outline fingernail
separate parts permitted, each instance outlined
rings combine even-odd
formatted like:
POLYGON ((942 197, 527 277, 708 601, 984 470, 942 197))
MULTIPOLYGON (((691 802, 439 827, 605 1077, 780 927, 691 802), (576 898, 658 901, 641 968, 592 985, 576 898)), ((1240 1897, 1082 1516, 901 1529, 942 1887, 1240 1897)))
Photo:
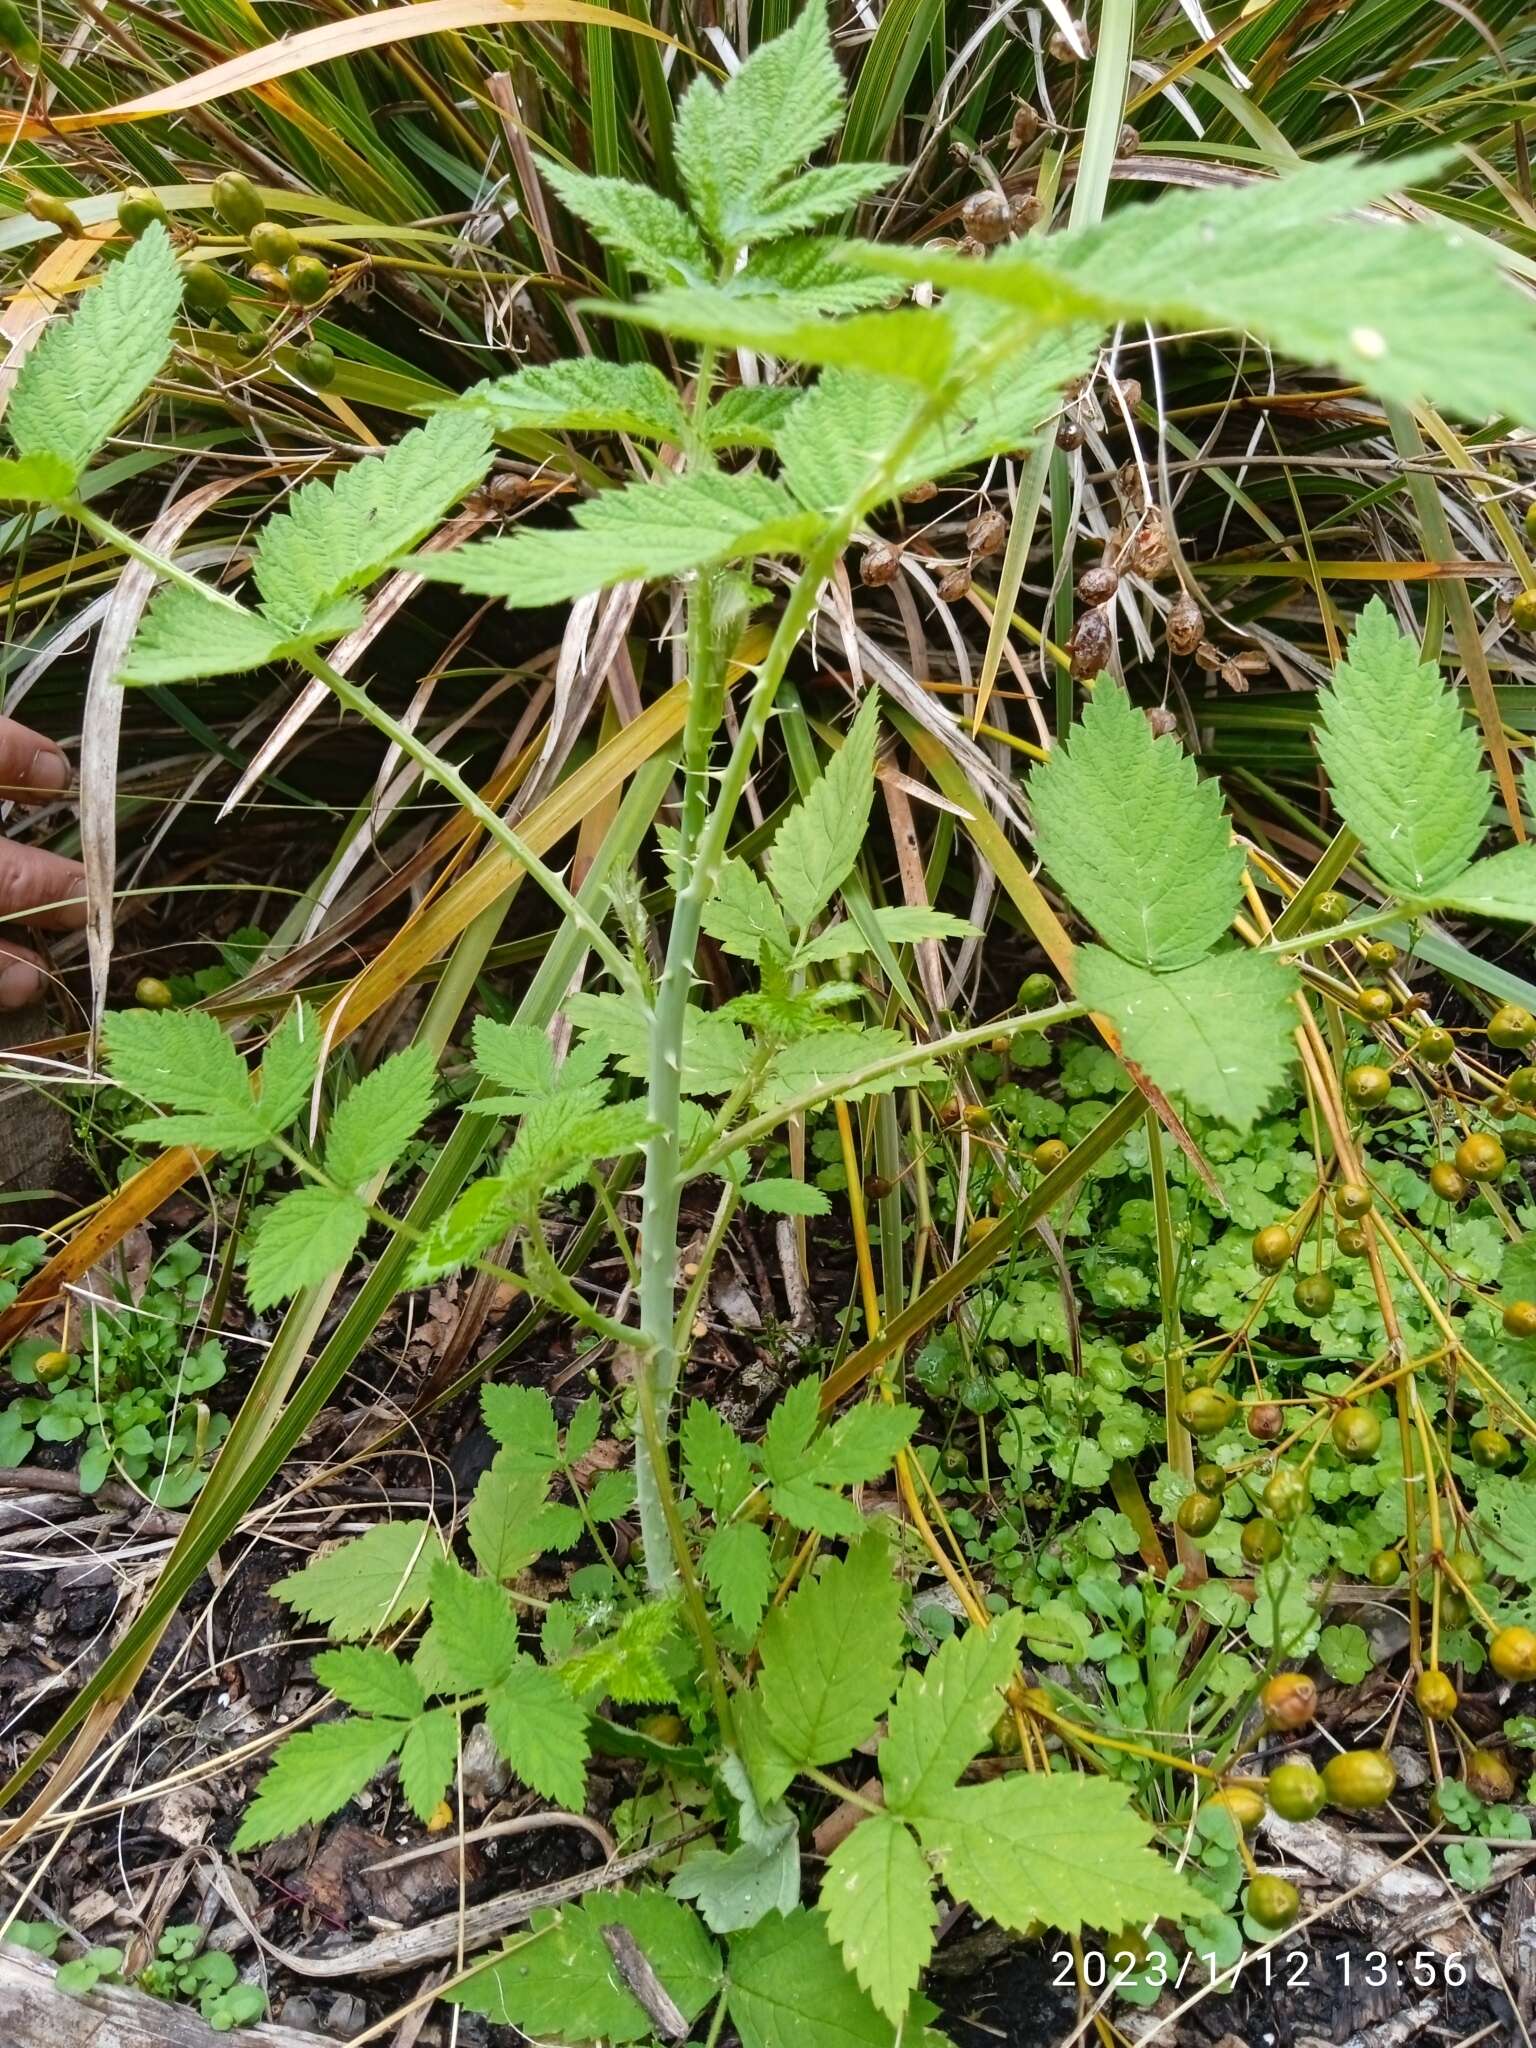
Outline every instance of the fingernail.
POLYGON ((35 967, 25 962, 15 961, 0 971, 0 1009, 11 1010, 21 1008, 36 1000, 41 991, 41 976, 35 967))
POLYGON ((51 746, 38 747, 33 757, 27 775, 28 786, 36 791, 61 791, 69 785, 71 771, 68 760, 62 752, 51 746))

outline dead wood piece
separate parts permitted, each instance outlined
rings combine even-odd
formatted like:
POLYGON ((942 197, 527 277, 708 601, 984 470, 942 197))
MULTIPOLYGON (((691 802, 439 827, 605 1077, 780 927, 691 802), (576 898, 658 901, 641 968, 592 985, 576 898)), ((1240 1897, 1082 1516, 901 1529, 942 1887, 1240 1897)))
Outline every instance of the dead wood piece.
POLYGON ((127 1985, 99 1985, 83 1999, 57 1990, 55 1966, 38 1954, 0 1943, 0 2040, 25 2048, 335 2048, 321 2036, 271 2023, 219 2032, 190 2009, 152 1997, 127 1985))

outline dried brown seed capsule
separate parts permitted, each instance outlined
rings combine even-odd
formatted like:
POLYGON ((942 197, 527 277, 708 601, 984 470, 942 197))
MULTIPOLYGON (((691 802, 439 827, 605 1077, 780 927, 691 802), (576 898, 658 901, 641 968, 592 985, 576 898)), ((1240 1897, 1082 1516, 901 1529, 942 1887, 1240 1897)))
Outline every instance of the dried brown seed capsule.
POLYGON ((1156 512, 1149 511, 1145 515, 1132 543, 1132 559, 1137 572, 1149 579, 1155 579, 1169 572, 1172 560, 1162 519, 1156 512))
POLYGON ((910 505, 921 505, 929 502, 937 495, 938 487, 934 481, 928 480, 915 485, 903 495, 903 503, 910 505))
POLYGON ((1085 605, 1097 605, 1104 604, 1115 595, 1119 585, 1119 576, 1113 568, 1106 564, 1089 567, 1078 579, 1075 587, 1078 599, 1085 605))
POLYGON ((1225 657, 1219 648, 1209 641, 1202 640, 1194 649, 1194 658, 1198 666, 1208 671, 1215 672, 1220 671, 1225 664, 1225 657))
POLYGON ((1279 1404, 1272 1402, 1260 1402, 1247 1409, 1245 1418, 1250 1434, 1262 1441, 1271 1441, 1278 1438, 1284 1431, 1284 1414, 1279 1404))
POLYGON ((970 590, 972 579, 969 564, 961 564, 946 572, 937 585, 938 596, 945 602, 955 602, 965 597, 970 590))
POLYGON ((859 562, 859 580, 864 586, 875 587, 887 585, 894 581, 901 569, 901 554, 900 549, 886 541, 874 541, 864 551, 859 562))
POLYGON ((1127 412, 1134 413, 1141 402, 1143 394, 1142 385, 1138 379, 1128 377, 1117 381, 1118 399, 1127 412))
POLYGON ((990 507, 980 513, 966 525, 965 539, 968 550, 974 557, 987 557, 1001 552, 1006 546, 1008 534, 1008 523, 1003 513, 990 507))
POLYGON ((1039 134, 1044 124, 1040 115, 1030 103, 1021 101, 1014 110, 1009 135, 1009 148, 1018 151, 1028 146, 1039 134))
POLYGON ((1043 217, 1044 205, 1035 191, 1013 195, 1010 201, 1011 224, 1015 233, 1024 233, 1043 217))
POLYGON ((1012 212, 1009 200, 1002 192, 988 189, 972 194, 964 203, 961 210, 962 222, 968 234, 984 245, 995 244, 1007 238, 1012 228, 1012 212))
POLYGON ((1074 20, 1072 38, 1060 29, 1053 31, 1048 40, 1048 53, 1058 61, 1076 63, 1092 55, 1093 45, 1085 23, 1074 20))
POLYGON ((1105 609, 1095 608, 1079 616, 1069 643, 1072 676, 1080 680, 1091 679, 1099 674, 1111 656, 1114 635, 1105 609))
POLYGON ((1165 621, 1166 636, 1171 650, 1178 655, 1187 655, 1195 652, 1204 640, 1205 622, 1199 605, 1188 592, 1182 592, 1170 608, 1165 621))
POLYGON ((1141 137, 1139 132, 1132 124, 1122 124, 1117 141, 1117 153, 1122 157, 1137 154, 1141 145, 1141 137))
POLYGON ((1176 733, 1178 726, 1177 716, 1169 707, 1160 705, 1147 708, 1145 712, 1146 719, 1155 737, 1164 737, 1176 733))
POLYGON ((1468 1789, 1485 1802, 1499 1805, 1514 1798, 1515 1780, 1507 1760, 1499 1752, 1484 1748, 1473 1749, 1467 1757, 1464 1769, 1464 1781, 1468 1789))

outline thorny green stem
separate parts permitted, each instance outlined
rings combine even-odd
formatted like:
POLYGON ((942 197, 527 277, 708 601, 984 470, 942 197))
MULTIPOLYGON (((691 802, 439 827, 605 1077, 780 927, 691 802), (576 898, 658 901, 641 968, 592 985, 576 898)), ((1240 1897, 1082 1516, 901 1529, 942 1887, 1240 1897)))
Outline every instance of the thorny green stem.
POLYGON ((172 561, 147 549, 132 536, 81 502, 72 500, 59 508, 99 539, 119 549, 133 560, 162 578, 225 610, 243 611, 237 600, 205 583, 172 561))

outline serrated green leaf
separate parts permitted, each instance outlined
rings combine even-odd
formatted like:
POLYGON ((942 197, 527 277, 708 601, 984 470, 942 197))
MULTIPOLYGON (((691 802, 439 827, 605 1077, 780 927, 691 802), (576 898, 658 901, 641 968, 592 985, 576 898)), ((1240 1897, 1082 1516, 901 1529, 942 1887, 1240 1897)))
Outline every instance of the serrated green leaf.
POLYGON ((577 505, 570 529, 524 528, 513 534, 414 559, 412 567, 422 578, 453 583, 464 590, 501 597, 510 607, 525 608, 561 603, 621 581, 663 579, 756 553, 796 552, 810 543, 820 526, 780 484, 755 473, 727 474, 697 469, 685 475, 607 490, 577 505))
POLYGON ((901 1032, 891 1027, 838 1027, 813 1033, 777 1051, 757 1091, 756 1100, 764 1109, 816 1092, 827 1100, 836 1097, 852 1102, 936 1076, 937 1066, 901 1032), (870 1078, 869 1069, 903 1053, 910 1053, 910 1062, 870 1078))
POLYGON ((1233 843, 1218 784, 1199 779, 1193 762, 1171 737, 1155 738, 1147 721, 1118 683, 1101 676, 1086 710, 1068 738, 1030 777, 1028 788, 1040 854, 1073 905, 1123 959, 1161 971, 1186 966, 1204 957, 1225 934, 1237 907, 1244 856, 1233 843))
POLYGON ((303 633, 338 599, 365 585, 436 527, 448 510, 479 483, 490 466, 491 449, 484 417, 471 408, 442 410, 380 455, 359 460, 333 482, 313 481, 292 494, 286 510, 269 520, 261 530, 252 567, 267 617, 289 634, 303 633))
POLYGON ((776 192, 756 204, 750 226, 750 240, 766 241, 806 230, 844 214, 892 182, 899 173, 895 166, 876 162, 849 162, 805 170, 776 192))
POLYGON ((761 961, 765 947, 781 955, 790 952, 790 936, 776 898, 766 882, 739 858, 729 857, 722 863, 716 887, 706 902, 702 914, 703 929, 729 953, 754 962, 761 961))
POLYGON ((324 1625, 332 1636, 344 1640, 369 1637, 419 1611, 428 1601, 432 1566, 442 1555, 441 1541, 432 1525, 422 1520, 384 1522, 276 1582, 271 1591, 307 1620, 324 1625))
POLYGON ((1474 915, 1527 924, 1536 923, 1536 846, 1528 841, 1473 863, 1469 868, 1434 892, 1432 903, 1474 915))
POLYGON ((1302 361, 1332 365, 1380 396, 1411 404, 1427 396, 1476 418, 1502 411, 1528 424, 1536 415, 1536 363, 1528 302, 1502 278, 1488 251, 1454 229, 1337 218, 1440 171, 1444 155, 1423 154, 1390 162, 1338 158, 1232 190, 1170 194, 1145 208, 1126 206, 1101 224, 1017 244, 986 262, 880 248, 869 260, 941 285, 1002 299, 1041 324, 1095 316, 1104 327, 1123 319, 1148 319, 1172 328, 1222 326, 1249 331, 1302 361))
POLYGON ((492 1688, 486 1703, 486 1725, 499 1752, 523 1782, 557 1805, 579 1812, 585 1805, 585 1765, 589 1753, 585 1711, 555 1673, 522 1656, 492 1688))
POLYGON ((733 253, 753 241, 769 239, 773 231, 763 217, 781 197, 780 187, 835 130, 844 95, 843 81, 832 52, 824 0, 808 0, 794 24, 784 33, 759 46, 721 88, 701 76, 691 85, 679 108, 674 133, 677 160, 696 218, 719 250, 733 253))
POLYGON ((1270 954, 1228 949, 1173 973, 1150 973, 1097 947, 1085 946, 1078 953, 1078 993, 1091 1010, 1107 1015, 1120 1034, 1125 1052, 1160 1087, 1236 1130, 1247 1130, 1283 1081, 1292 1061, 1297 1017, 1292 1000, 1297 984, 1294 971, 1270 954))
POLYGON ((653 1600, 629 1611, 614 1632, 590 1649, 571 1656, 559 1667, 559 1677, 573 1697, 583 1701, 597 1701, 606 1696, 626 1704, 652 1704, 676 1698, 676 1686, 661 1658, 678 1627, 677 1604, 670 1600, 653 1600))
POLYGON ((1391 890, 1413 901, 1430 898, 1465 871, 1482 841, 1493 799, 1492 781, 1482 764, 1479 738, 1434 664, 1421 662, 1418 643, 1403 633, 1378 597, 1361 613, 1330 687, 1320 693, 1317 741, 1339 815, 1363 843, 1374 869, 1391 890))
POLYGON ((0 501, 40 504, 59 502, 71 496, 76 479, 76 471, 72 463, 60 456, 36 453, 20 459, 0 458, 0 501))
POLYGON ((347 1264, 368 1226, 368 1208, 359 1198, 321 1186, 307 1186, 292 1192, 258 1213, 249 1241, 246 1268, 246 1290, 251 1306, 259 1311, 287 1299, 305 1287, 318 1284, 347 1264))
POLYGON ((407 1733, 405 1723, 395 1720, 351 1717, 292 1734, 278 1749, 231 1845, 238 1851, 252 1849, 331 1815, 362 1791, 393 1757, 407 1733))
POLYGON ((484 1423, 506 1455, 509 1465, 521 1465, 536 1473, 548 1475, 559 1461, 558 1423, 549 1396, 542 1388, 488 1382, 481 1390, 481 1406, 484 1423))
POLYGON ((879 693, 870 689, 842 745, 780 827, 768 856, 771 880, 788 925, 799 935, 828 904, 857 861, 866 833, 874 789, 874 766, 879 737, 879 693))
POLYGON ((652 364, 608 362, 599 357, 582 357, 536 366, 472 387, 459 403, 478 407, 489 419, 495 432, 506 434, 532 430, 604 433, 618 432, 656 441, 682 443, 688 438, 688 421, 672 384, 652 364))
POLYGON ((844 1560, 831 1562, 770 1615, 762 1633, 759 1696, 767 1733, 792 1765, 821 1764, 841 1759, 868 1736, 889 1703, 895 1683, 902 1633, 900 1590, 885 1543, 874 1533, 865 1535, 844 1560))
POLYGON ((741 386, 727 391, 708 408, 702 424, 703 436, 712 449, 743 447, 772 448, 793 405, 798 401, 799 393, 788 386, 741 386))
POLYGON ((656 1891, 620 1891, 587 1899, 539 1925, 531 1938, 520 1934, 506 1953, 463 1983, 444 1991, 444 1998, 535 2040, 596 2041, 623 2044, 648 2040, 654 2031, 654 2020, 629 1991, 601 1931, 605 1926, 625 1927, 685 2020, 693 2021, 719 1989, 719 1955, 693 1910, 656 1891))
POLYGON ((1085 1924, 1115 1930, 1159 1918, 1192 1919, 1209 1910, 1209 1901, 1148 1846, 1152 1830, 1131 1808, 1129 1788, 1116 1781, 1071 1773, 1018 1773, 986 1785, 964 1786, 931 1795, 922 1813, 913 1816, 925 1849, 936 1859, 951 1892, 1003 1926, 1023 1930, 1038 1921, 1076 1934, 1085 1924))
POLYGON ((334 1181, 347 1188, 358 1188, 396 1162, 431 1110, 436 1063, 431 1046, 420 1042, 384 1060, 349 1091, 332 1116, 324 1150, 324 1168, 334 1181))
POLYGON ((412 1248, 404 1282, 407 1288, 419 1287, 454 1272, 498 1243, 512 1229, 520 1212, 504 1181, 496 1174, 470 1184, 447 1209, 433 1220, 422 1240, 412 1248))
POLYGON ((445 1797, 459 1766, 459 1718, 451 1709, 439 1707, 422 1714, 412 1722, 399 1752, 399 1776, 401 1789, 410 1808, 420 1821, 429 1821, 445 1797))
POLYGON ((1014 1674, 1024 1616, 1012 1609, 983 1631, 974 1628, 945 1642, 920 1671, 909 1669, 900 1684, 878 1759, 888 1807, 894 1811, 917 1810, 955 1783, 964 1767, 985 1748, 1004 1705, 1002 1693, 1014 1674))
POLYGON ((296 1003, 269 1039, 260 1065, 259 1115, 273 1132, 285 1130, 308 1106, 324 1045, 323 1032, 315 1014, 302 1000, 296 1003))
POLYGON ((723 1614, 747 1637, 754 1634, 766 1608, 773 1585, 772 1551, 767 1533, 753 1521, 732 1521, 714 1531, 704 1548, 700 1562, 704 1579, 713 1588, 723 1614))
POLYGON ((181 300, 181 276, 166 229, 157 222, 138 238, 120 261, 111 264, 71 317, 53 321, 21 365, 5 416, 11 442, 21 458, 53 458, 77 477, 110 434, 139 401, 170 354, 173 322, 181 300))
MULTIPOLYGON (((730 1018, 690 1006, 685 1017, 682 1084, 684 1095, 727 1094, 738 1084, 750 1058, 750 1045, 738 1025, 730 1018)), ((650 1054, 649 1020, 641 1005, 629 997, 611 992, 570 998, 564 1011, 578 1030, 610 1052, 622 1074, 642 1081, 648 1077, 650 1054)))
MULTIPOLYGON (((939 479, 996 454, 1026 449, 1046 420, 1059 410, 1063 385, 1091 364, 1098 334, 1091 328, 1046 337, 1011 357, 1005 369, 967 388, 964 398, 908 448, 893 470, 886 460, 905 437, 924 398, 907 383, 831 368, 796 403, 777 438, 786 483, 804 504, 829 513, 869 500, 874 478, 885 473, 875 503, 898 497, 918 483, 939 479)), ((997 320, 979 323, 976 347, 997 320)))
POLYGON ((832 1211, 830 1199, 823 1190, 809 1183, 792 1179, 769 1177, 746 1183, 741 1188, 741 1197, 750 1206, 770 1214, 783 1215, 824 1216, 832 1211))
MULTIPOLYGON (((808 288, 803 304, 792 296, 777 297, 730 288, 699 285, 656 291, 632 303, 602 305, 612 317, 679 338, 753 350, 792 361, 860 371, 874 378, 892 378, 927 389, 941 387, 954 371, 962 341, 958 329, 939 312, 912 307, 849 313, 846 318, 828 319, 825 302, 831 295, 823 286, 808 288)), ((856 290, 848 295, 857 303, 862 295, 856 290)))
MULTIPOLYGON (((249 1150, 265 1141, 271 1127, 253 1098, 246 1064, 218 1021, 201 1010, 131 1010, 106 1013, 102 1033, 108 1068, 117 1086, 177 1111, 208 1119, 208 1127, 227 1133, 221 1138, 167 1136, 169 1142, 216 1143, 234 1150, 249 1150)), ((137 1127, 154 1133, 156 1124, 137 1127)))
POLYGON ((222 605, 181 585, 165 585, 158 591, 138 628, 119 675, 126 684, 161 685, 247 672, 304 654, 320 639, 335 637, 359 621, 360 611, 354 601, 327 606, 310 632, 297 634, 254 611, 222 605))
POLYGON ((565 206, 590 227, 600 242, 658 285, 690 282, 708 275, 714 267, 698 230, 691 219, 671 201, 650 188, 613 177, 591 176, 545 161, 540 172, 565 206))
POLYGON ((471 1546, 483 1571, 497 1582, 509 1581, 546 1550, 567 1548, 581 1534, 579 1516, 572 1534, 570 1509, 550 1506, 546 1500, 550 1468, 534 1466, 520 1449, 502 1449, 477 1485, 467 1520, 471 1546))
POLYGON ((471 1575, 452 1559, 442 1558, 433 1563, 429 1582, 436 1655, 453 1675, 457 1691, 472 1691, 494 1686, 502 1680, 521 1654, 518 1627, 502 1588, 492 1580, 471 1575))
MULTIPOLYGON (((970 921, 944 912, 915 906, 883 906, 874 908, 870 914, 880 935, 893 945, 914 944, 929 940, 957 940, 980 935, 979 928, 970 921)), ((846 953, 857 954, 868 950, 868 944, 857 927, 845 920, 814 937, 796 950, 795 965, 804 965, 813 960, 837 959, 846 953)))
POLYGON ((315 1679, 355 1712, 410 1720, 423 1711, 426 1703, 419 1683, 411 1670, 388 1651, 376 1648, 349 1647, 317 1653, 311 1662, 315 1679))
POLYGON ((893 2048, 895 2030, 848 1972, 829 1938, 824 1917, 801 1909, 783 1917, 771 1916, 733 1941, 730 1948, 728 2009, 744 2048, 893 2048))
POLYGON ((873 1480, 888 1470, 897 1452, 909 1441, 918 1419, 917 1410, 905 1405, 868 1402, 853 1408, 813 1439, 820 1388, 815 1380, 803 1380, 791 1389, 769 1420, 760 1452, 770 1485, 773 1510, 798 1527, 830 1536, 857 1537, 863 1522, 858 1510, 835 1490, 873 1480))
POLYGON ((745 1443, 722 1415, 705 1403, 696 1399, 689 1402, 680 1427, 679 1440, 686 1485, 699 1501, 721 1520, 734 1515, 752 1489, 752 1463, 745 1443))
POLYGON ((493 1100, 481 1097, 476 1108, 505 1115, 520 1114, 541 1099, 582 1086, 598 1083, 604 1061, 603 1049, 579 1045, 573 1047, 557 1070, 553 1048, 545 1032, 534 1025, 501 1022, 483 1015, 476 1019, 473 1036, 474 1062, 480 1076, 505 1092, 493 1100))
POLYGON ((555 1095, 531 1106, 524 1116, 513 1144, 502 1161, 500 1177, 517 1214, 531 1218, 549 1197, 587 1178, 598 1160, 620 1157, 641 1147, 651 1127, 643 1100, 603 1105, 593 1103, 591 1091, 578 1089, 555 1095))
POLYGON ((860 1821, 830 1857, 819 1896, 830 1936, 841 1950, 844 1961, 877 2007, 893 2021, 901 2019, 932 1951, 937 1918, 930 1870, 914 1836, 901 1821, 890 1815, 872 1815, 860 1821))

